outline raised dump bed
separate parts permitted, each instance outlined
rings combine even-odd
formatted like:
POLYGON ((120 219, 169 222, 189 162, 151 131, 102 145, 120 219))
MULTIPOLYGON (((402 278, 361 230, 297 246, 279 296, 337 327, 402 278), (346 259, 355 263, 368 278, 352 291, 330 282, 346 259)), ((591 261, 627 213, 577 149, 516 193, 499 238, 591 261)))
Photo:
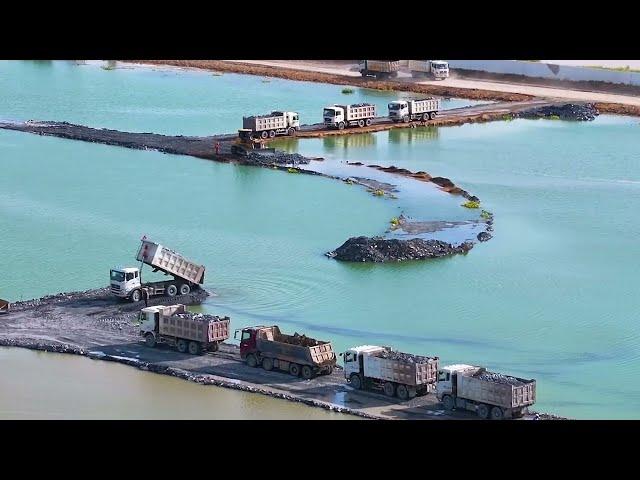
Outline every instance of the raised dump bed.
POLYGON ((1 299, 0 300, 0 313, 4 313, 8 312, 10 308, 10 304, 8 301, 1 299))

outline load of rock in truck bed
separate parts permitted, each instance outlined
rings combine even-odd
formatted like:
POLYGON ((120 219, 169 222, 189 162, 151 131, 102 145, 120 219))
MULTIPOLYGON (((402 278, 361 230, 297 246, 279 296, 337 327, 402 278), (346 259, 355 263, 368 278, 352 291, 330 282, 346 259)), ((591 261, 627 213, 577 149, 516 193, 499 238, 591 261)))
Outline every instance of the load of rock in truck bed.
POLYGON ((386 350, 376 355, 381 358, 404 362, 408 363, 419 364, 428 363, 433 360, 438 358, 436 357, 429 357, 423 356, 400 352, 386 350))
POLYGON ((494 383, 510 385, 518 387, 526 384, 528 382, 525 382, 520 379, 510 376, 492 372, 490 372, 483 368, 479 369, 472 377, 482 380, 494 383))
POLYGON ((294 335, 286 335, 282 334, 276 338, 276 341, 284 343, 306 347, 311 347, 321 345, 327 342, 321 342, 315 339, 308 337, 304 335, 301 335, 296 332, 294 335))
POLYGON ((189 319, 194 321, 209 322, 218 322, 222 321, 229 320, 229 317, 221 317, 213 315, 198 313, 194 313, 188 312, 186 313, 175 314, 174 316, 183 319, 189 319))

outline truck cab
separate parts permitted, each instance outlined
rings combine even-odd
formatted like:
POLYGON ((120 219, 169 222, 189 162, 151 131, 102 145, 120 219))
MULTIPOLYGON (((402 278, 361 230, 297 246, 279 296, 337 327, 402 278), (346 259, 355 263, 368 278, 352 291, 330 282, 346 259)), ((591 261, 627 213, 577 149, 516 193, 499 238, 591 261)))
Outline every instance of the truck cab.
POLYGON ((329 106, 324 108, 323 113, 323 119, 325 125, 336 125, 345 120, 344 115, 344 109, 336 105, 332 105, 334 106, 329 106))
POLYGON ((433 76, 437 79, 444 79, 449 77, 449 67, 448 62, 439 60, 431 60, 431 69, 433 76))
POLYGON ((240 355, 243 360, 247 355, 256 351, 257 347, 256 343, 257 333, 263 327, 259 326, 257 327, 246 327, 242 329, 239 329, 234 332, 234 339, 238 339, 238 335, 240 332, 240 355))
POLYGON ((462 364, 457 364, 455 365, 445 366, 438 370, 438 374, 436 388, 436 393, 438 400, 442 400, 443 395, 451 395, 455 397, 457 394, 457 386, 458 374, 462 374, 468 371, 477 371, 479 367, 462 364))
POLYGON ((140 335, 144 337, 148 333, 153 333, 154 335, 158 332, 159 326, 160 317, 162 313, 163 307, 157 306, 152 307, 148 307, 141 310, 139 315, 140 335))
POLYGON ((110 285, 111 293, 122 298, 127 298, 131 292, 141 287, 140 270, 135 267, 117 267, 110 270, 110 285))
POLYGON ((385 347, 369 345, 362 345, 364 346, 353 347, 342 353, 344 368, 344 375, 346 379, 350 379, 352 374, 363 374, 364 366, 364 356, 368 354, 384 351, 385 347))
POLYGON ((300 125, 299 116, 297 112, 283 112, 286 118, 287 125, 291 128, 291 127, 297 129, 295 130, 300 130, 300 125))
POLYGON ((401 101, 393 101, 388 104, 389 117, 393 120, 401 120, 409 117, 409 111, 408 102, 400 100, 401 101))

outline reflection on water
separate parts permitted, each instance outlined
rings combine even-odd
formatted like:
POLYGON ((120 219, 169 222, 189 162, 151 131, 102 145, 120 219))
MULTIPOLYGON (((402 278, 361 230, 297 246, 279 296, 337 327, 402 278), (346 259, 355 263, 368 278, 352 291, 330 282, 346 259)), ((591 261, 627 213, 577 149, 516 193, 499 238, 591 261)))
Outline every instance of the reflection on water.
POLYGON ((436 140, 439 136, 439 131, 438 127, 432 126, 425 126, 427 127, 405 128, 400 128, 390 129, 388 132, 388 142, 397 144, 417 142, 429 140, 436 140))
POLYGON ((325 149, 330 151, 339 149, 346 150, 349 148, 358 148, 370 146, 374 146, 376 143, 376 135, 369 133, 353 133, 355 134, 343 135, 327 136, 322 138, 322 144, 325 149))

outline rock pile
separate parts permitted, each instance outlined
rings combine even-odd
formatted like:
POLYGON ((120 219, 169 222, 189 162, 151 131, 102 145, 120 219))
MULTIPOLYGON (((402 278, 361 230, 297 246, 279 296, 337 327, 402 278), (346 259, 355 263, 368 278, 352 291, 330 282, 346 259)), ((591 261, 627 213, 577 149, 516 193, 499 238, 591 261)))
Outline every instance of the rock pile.
POLYGON ((406 353, 388 350, 386 350, 376 355, 381 358, 389 359, 404 362, 416 364, 421 364, 428 363, 432 360, 439 358, 437 357, 428 357, 406 353))
POLYGON ((477 373, 473 375, 473 377, 485 381, 502 384, 516 386, 521 386, 526 383, 514 377, 509 376, 497 373, 489 372, 482 368, 477 373))
POLYGON ((246 157, 249 162, 261 165, 291 165, 308 164, 310 163, 310 159, 299 154, 295 153, 287 153, 282 151, 278 151, 266 153, 261 153, 258 151, 252 151, 246 157))
POLYGON ((559 118, 560 120, 581 121, 593 121, 600 114, 594 104, 570 104, 557 105, 540 107, 514 114, 515 117, 530 119, 545 118, 559 118))
POLYGON ((195 321, 208 322, 212 321, 217 322, 225 320, 229 320, 229 317, 221 317, 213 315, 198 313, 187 312, 183 314, 176 314, 177 317, 184 319, 190 319, 195 321))

